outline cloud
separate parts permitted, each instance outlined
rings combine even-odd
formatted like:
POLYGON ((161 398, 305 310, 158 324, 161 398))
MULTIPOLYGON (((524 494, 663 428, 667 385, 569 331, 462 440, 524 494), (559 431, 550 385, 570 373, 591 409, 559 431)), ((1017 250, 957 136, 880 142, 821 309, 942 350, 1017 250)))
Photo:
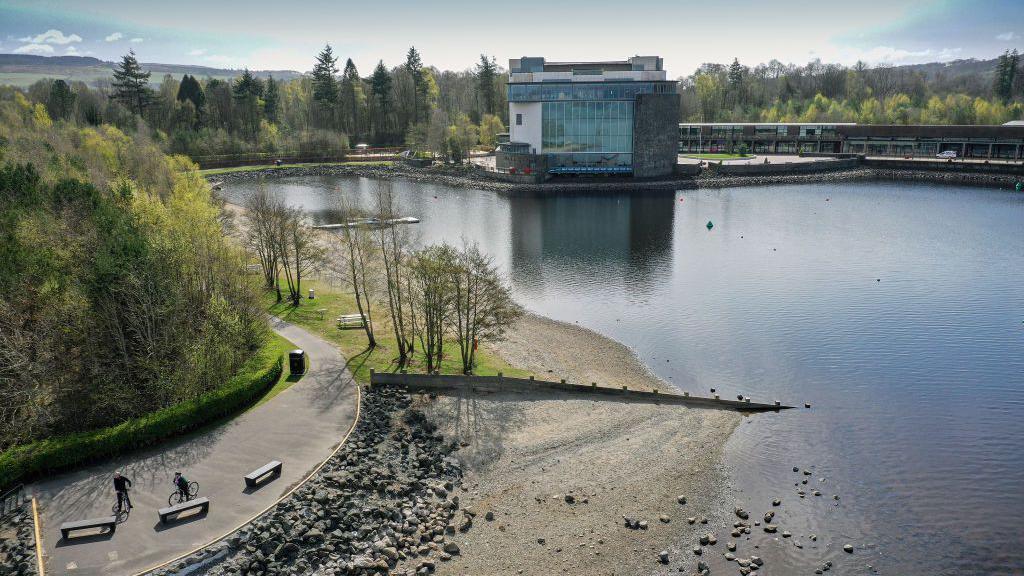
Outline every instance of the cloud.
POLYGON ((75 46, 68 46, 65 50, 65 54, 70 55, 79 55, 81 54, 77 49, 75 46))
POLYGON ((135 38, 131 38, 130 41, 132 43, 141 43, 145 40, 143 38, 139 37, 133 37, 135 38))
POLYGON ((119 40, 123 38, 123 34, 120 32, 115 32, 105 37, 105 42, 114 42, 119 40))
POLYGON ((1002 41, 1010 41, 1014 40, 1017 36, 1014 32, 1010 31, 1012 32, 1007 32, 997 35, 995 39, 1002 41))
POLYGON ((189 57, 190 56, 200 56, 204 55, 207 51, 206 49, 194 49, 188 52, 189 57))
POLYGON ((52 46, 45 44, 30 43, 19 47, 13 50, 13 53, 18 54, 34 54, 36 55, 51 54, 55 51, 52 46))
POLYGON ((32 44, 53 44, 64 45, 76 42, 81 42, 82 38, 76 34, 65 35, 62 31, 54 29, 50 29, 45 32, 36 36, 30 36, 19 39, 20 41, 32 44))
POLYGON ((223 55, 212 54, 204 57, 205 61, 219 65, 231 67, 236 63, 236 59, 232 57, 223 55))
POLYGON ((895 64, 900 63, 908 63, 926 61, 945 61, 952 60, 961 56, 962 48, 945 48, 937 49, 909 50, 886 46, 878 46, 865 50, 859 50, 847 54, 843 61, 852 61, 861 60, 870 64, 883 63, 895 64))

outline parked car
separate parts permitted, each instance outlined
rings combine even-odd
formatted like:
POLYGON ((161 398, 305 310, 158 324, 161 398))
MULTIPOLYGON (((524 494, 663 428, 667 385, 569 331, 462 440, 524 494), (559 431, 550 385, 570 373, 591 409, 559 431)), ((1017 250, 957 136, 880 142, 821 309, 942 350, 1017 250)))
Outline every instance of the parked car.
POLYGON ((946 150, 937 154, 935 158, 944 159, 956 159, 957 155, 956 151, 952 150, 946 150))

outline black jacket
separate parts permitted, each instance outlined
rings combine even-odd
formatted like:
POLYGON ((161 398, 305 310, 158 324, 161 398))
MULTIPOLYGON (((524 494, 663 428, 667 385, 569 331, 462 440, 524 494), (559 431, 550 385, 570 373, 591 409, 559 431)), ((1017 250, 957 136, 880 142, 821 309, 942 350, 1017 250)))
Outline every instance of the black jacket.
POLYGON ((127 490, 126 486, 131 486, 131 482, 127 477, 122 476, 120 477, 115 477, 113 481, 115 490, 119 492, 127 490))

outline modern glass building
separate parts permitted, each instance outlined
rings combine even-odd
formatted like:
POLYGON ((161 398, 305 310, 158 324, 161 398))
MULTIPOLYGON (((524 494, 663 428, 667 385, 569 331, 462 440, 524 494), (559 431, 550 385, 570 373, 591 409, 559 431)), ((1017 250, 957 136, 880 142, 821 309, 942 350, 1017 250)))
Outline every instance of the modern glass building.
POLYGON ((670 174, 675 161, 678 105, 676 82, 666 80, 662 58, 637 56, 623 61, 603 62, 547 62, 542 58, 523 58, 510 60, 508 92, 510 127, 510 142, 499 147, 497 168, 509 171, 544 171, 550 174, 616 173, 643 176, 656 176, 670 174))

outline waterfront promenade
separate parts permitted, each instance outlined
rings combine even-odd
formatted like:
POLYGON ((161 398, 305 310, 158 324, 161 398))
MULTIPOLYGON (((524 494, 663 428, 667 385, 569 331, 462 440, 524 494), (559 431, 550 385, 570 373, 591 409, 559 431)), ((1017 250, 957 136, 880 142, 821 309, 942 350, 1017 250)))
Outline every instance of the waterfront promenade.
POLYGON ((358 390, 336 347, 294 325, 273 318, 272 329, 307 352, 310 364, 306 376, 268 401, 228 421, 153 448, 39 482, 29 488, 39 500, 42 535, 47 574, 134 574, 175 558, 225 534, 273 504, 329 456, 353 426, 357 416, 358 390), (62 539, 59 529, 62 522, 110 515, 115 500, 111 477, 118 470, 132 480, 131 498, 135 508, 114 534, 62 539), (157 513, 173 490, 171 482, 175 470, 200 483, 200 495, 210 499, 211 505, 207 515, 161 525, 157 513), (281 476, 255 490, 247 489, 242 476, 273 459, 284 462, 281 476))

